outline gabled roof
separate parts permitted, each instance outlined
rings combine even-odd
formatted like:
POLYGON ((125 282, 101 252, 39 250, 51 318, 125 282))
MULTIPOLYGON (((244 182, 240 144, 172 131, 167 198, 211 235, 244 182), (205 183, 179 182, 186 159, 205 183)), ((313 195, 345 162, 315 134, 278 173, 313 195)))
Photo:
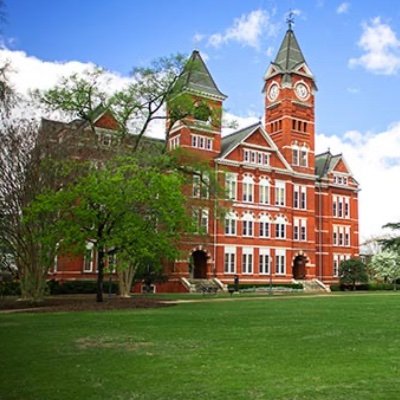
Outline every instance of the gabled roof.
POLYGON ((182 88, 191 91, 216 97, 221 100, 225 100, 227 96, 222 93, 218 88, 209 71, 198 50, 194 50, 184 69, 182 74, 178 81, 182 86, 182 88))
POLYGON ((291 171, 293 170, 281 153, 275 143, 268 134, 265 130, 261 121, 258 122, 233 133, 222 138, 221 148, 221 152, 218 159, 222 159, 229 155, 234 149, 242 143, 255 132, 259 130, 264 137, 266 141, 269 145, 269 150, 277 154, 278 157, 286 168, 291 171))
POLYGON ((223 157, 229 153, 232 150, 243 140, 251 133, 257 129, 260 125, 260 122, 256 122, 256 123, 247 127, 243 128, 224 137, 222 137, 221 146, 221 152, 219 157, 223 157))
POLYGON ((342 154, 332 155, 329 150, 326 152, 315 156, 315 174, 320 178, 326 177, 330 172, 334 171, 336 166, 341 160, 345 164, 349 174, 352 175, 352 174, 345 161, 342 154))

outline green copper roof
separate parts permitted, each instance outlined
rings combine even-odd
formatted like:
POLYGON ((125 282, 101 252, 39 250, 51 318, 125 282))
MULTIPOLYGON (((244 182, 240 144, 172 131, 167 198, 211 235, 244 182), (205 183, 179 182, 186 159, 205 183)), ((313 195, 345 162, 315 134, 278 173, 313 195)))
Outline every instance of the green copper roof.
POLYGON ((257 128, 261 126, 261 122, 256 123, 249 126, 232 133, 224 137, 222 137, 221 150, 220 157, 224 156, 228 153, 238 144, 257 128))
POLYGON ((287 72, 291 72, 298 66, 303 63, 305 63, 305 59, 303 55, 294 33, 292 29, 288 29, 279 50, 275 60, 274 64, 278 65, 283 71, 287 72))
POLYGON ((315 172, 318 177, 321 178, 325 177, 333 168, 336 164, 339 159, 342 158, 342 154, 332 155, 329 150, 326 152, 315 156, 315 172))
POLYGON ((225 95, 219 90, 212 77, 199 52, 196 49, 192 54, 187 64, 180 79, 180 83, 182 84, 183 88, 189 89, 201 93, 211 95, 211 96, 221 98, 223 101, 227 96, 225 95))

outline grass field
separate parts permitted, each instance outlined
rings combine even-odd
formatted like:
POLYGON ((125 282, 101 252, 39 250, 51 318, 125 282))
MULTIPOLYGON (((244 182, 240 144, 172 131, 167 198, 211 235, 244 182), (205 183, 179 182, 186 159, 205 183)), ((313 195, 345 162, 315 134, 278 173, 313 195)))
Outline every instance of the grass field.
POLYGON ((0 399, 43 400, 86 399, 137 400, 176 399, 291 399, 358 399, 400 399, 400 295, 388 293, 318 297, 289 297, 189 303, 167 308, 129 311, 28 314, 0 314, 0 399))

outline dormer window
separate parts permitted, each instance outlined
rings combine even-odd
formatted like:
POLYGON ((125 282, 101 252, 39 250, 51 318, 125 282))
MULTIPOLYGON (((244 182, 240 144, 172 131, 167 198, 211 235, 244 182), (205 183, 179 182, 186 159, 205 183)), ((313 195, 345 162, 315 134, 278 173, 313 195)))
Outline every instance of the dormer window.
POLYGON ((245 149, 243 155, 243 159, 245 163, 253 164, 258 165, 269 165, 269 162, 270 154, 265 152, 252 150, 245 149))
POLYGON ((344 186, 348 185, 348 178, 346 176, 334 175, 333 180, 334 183, 338 185, 342 185, 344 186))

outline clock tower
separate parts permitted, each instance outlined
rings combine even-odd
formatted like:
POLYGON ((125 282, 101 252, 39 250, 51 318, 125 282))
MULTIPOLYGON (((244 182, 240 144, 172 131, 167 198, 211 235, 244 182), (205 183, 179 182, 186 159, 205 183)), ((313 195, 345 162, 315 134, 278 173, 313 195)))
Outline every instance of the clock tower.
POLYGON ((314 174, 315 160, 314 150, 315 128, 314 97, 317 89, 313 75, 306 62, 292 28, 292 18, 287 20, 289 26, 275 59, 268 68, 264 78, 265 82, 263 91, 265 95, 265 117, 266 129, 292 168, 297 171, 308 174, 314 174))

